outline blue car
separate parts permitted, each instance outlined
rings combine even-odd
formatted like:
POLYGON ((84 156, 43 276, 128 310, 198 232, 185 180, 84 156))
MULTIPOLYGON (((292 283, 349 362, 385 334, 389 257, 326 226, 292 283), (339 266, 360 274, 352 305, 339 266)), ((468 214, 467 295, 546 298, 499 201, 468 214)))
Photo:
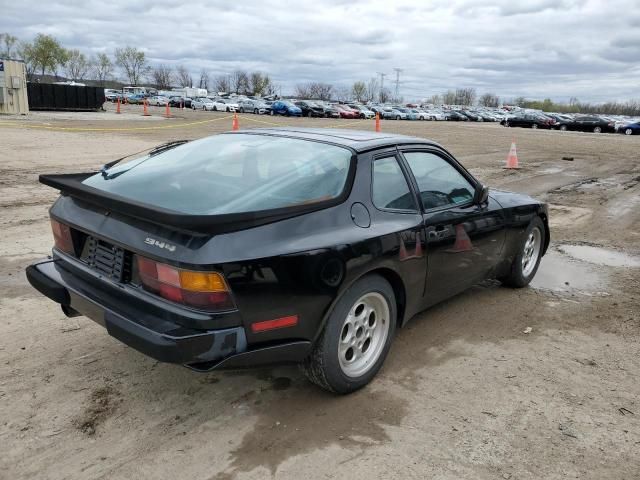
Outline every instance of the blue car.
POLYGON ((620 133, 624 133, 626 135, 640 135, 640 121, 637 122, 628 124, 622 127, 618 130, 620 133))
POLYGON ((291 102, 287 101, 280 100, 274 102, 271 106, 270 114, 273 115, 298 116, 302 116, 302 110, 291 102))

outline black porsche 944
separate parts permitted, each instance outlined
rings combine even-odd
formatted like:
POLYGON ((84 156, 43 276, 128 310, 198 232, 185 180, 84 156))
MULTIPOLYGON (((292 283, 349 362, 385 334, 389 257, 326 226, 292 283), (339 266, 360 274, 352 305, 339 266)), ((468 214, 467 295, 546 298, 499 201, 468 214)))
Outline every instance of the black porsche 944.
POLYGON ((379 370, 390 348, 396 330, 422 310, 486 279, 497 279, 507 286, 524 287, 531 281, 549 244, 547 205, 524 195, 487 189, 440 145, 424 139, 389 134, 344 130, 278 128, 230 132, 194 141, 166 143, 133 160, 107 164, 98 172, 41 176, 39 181, 62 192, 50 210, 54 242, 52 257, 27 267, 27 278, 36 289, 62 306, 65 315, 84 315, 104 326, 110 335, 150 357, 204 371, 282 363, 299 363, 311 381, 332 392, 347 393, 366 385, 379 370))

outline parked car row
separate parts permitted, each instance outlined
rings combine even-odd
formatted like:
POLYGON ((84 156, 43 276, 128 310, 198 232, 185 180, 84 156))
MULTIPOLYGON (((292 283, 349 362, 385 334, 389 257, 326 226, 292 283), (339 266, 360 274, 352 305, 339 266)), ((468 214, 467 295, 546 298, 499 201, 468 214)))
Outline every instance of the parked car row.
POLYGON ((108 101, 119 101, 134 104, 146 103, 153 106, 165 106, 189 108, 194 110, 251 113, 261 115, 276 115, 300 117, 362 119, 372 119, 378 114, 380 119, 387 120, 456 121, 497 122, 507 127, 519 127, 537 129, 553 129, 563 131, 578 131, 600 133, 604 132, 611 133, 616 132, 628 135, 640 134, 640 120, 620 117, 615 118, 599 115, 575 115, 545 112, 515 108, 512 112, 500 108, 482 107, 446 106, 436 107, 432 105, 420 106, 415 104, 395 105, 372 103, 367 105, 355 102, 330 102, 306 99, 290 100, 286 99, 272 100, 241 96, 230 97, 210 96, 193 98, 181 95, 170 96, 141 94, 126 94, 113 90, 105 91, 105 96, 108 101))
POLYGON ((577 131, 599 133, 622 133, 627 135, 640 134, 640 122, 627 119, 616 120, 610 117, 595 115, 572 115, 532 111, 522 111, 505 117, 500 123, 507 127, 519 127, 537 129, 553 129, 563 131, 577 131))

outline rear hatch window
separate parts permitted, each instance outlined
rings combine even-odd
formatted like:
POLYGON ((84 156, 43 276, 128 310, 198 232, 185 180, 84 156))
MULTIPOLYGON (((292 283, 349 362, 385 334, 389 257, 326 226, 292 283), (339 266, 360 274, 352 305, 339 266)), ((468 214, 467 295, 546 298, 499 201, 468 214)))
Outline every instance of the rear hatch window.
POLYGON ((83 184, 139 202, 191 215, 212 215, 250 212, 297 206, 330 200, 340 196, 346 186, 352 153, 348 148, 304 140, 253 134, 223 134, 191 142, 152 156, 145 156, 111 168, 104 174, 96 174, 84 180, 83 184))

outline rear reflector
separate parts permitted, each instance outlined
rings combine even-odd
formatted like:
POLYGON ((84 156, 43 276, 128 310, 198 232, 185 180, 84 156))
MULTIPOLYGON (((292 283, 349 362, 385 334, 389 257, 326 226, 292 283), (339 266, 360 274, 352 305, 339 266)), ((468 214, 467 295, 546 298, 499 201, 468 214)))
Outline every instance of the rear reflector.
POLYGON ((156 294, 168 300, 208 311, 220 311, 233 309, 235 305, 228 287, 222 275, 216 272, 204 272, 179 269, 169 265, 153 261, 147 258, 136 255, 138 272, 142 286, 147 290, 156 294))
POLYGON ((283 317, 276 319, 258 322, 251 325, 251 329, 253 333, 259 333, 272 330, 277 329, 296 326, 298 322, 298 315, 293 315, 291 316, 283 317))
POLYGON ((54 244, 56 248, 62 251, 71 255, 75 255, 75 250, 71 233, 70 227, 55 220, 51 218, 51 223, 54 240, 54 244))

